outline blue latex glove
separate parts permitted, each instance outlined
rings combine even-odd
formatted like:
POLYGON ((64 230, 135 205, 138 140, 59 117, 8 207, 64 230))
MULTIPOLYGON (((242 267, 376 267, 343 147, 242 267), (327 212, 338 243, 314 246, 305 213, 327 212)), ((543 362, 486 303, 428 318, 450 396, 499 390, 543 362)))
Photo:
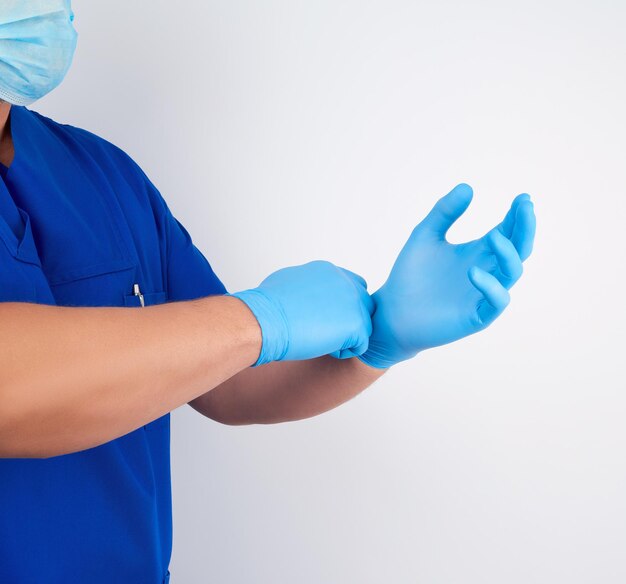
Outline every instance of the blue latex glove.
POLYGON ((229 294, 245 302, 258 320, 262 333, 262 348, 254 367, 273 361, 309 359, 329 354, 337 358, 347 358, 359 355, 366 351, 372 330, 371 315, 374 309, 374 303, 367 291, 367 285, 364 279, 356 274, 325 261, 314 261, 303 265, 281 269, 267 277, 257 288, 229 294))
POLYGON ((499 316, 509 303, 509 290, 522 274, 522 262, 531 254, 535 232, 535 215, 529 195, 523 194, 515 198, 504 220, 480 239, 457 245, 447 242, 445 236, 452 224, 466 211, 474 193, 469 185, 461 183, 439 201, 424 220, 415 228, 399 255, 385 284, 373 294, 377 309, 372 317, 373 332, 367 352, 358 357, 367 364, 379 368, 386 368, 414 356, 425 349, 449 343, 477 332, 487 327, 499 316))

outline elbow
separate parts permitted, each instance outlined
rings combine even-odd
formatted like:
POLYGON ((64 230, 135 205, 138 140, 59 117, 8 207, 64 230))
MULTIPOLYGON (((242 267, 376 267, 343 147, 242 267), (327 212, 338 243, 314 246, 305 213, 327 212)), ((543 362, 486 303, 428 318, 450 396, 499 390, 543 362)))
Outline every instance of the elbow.
POLYGON ((205 417, 221 424, 229 426, 242 426, 255 424, 255 422, 242 415, 242 412, 232 408, 222 408, 218 407, 214 404, 208 403, 208 400, 195 400, 188 403, 192 408, 205 417))
POLYGON ((15 447, 0 445, 0 460, 11 459, 37 459, 42 460, 52 458, 63 453, 54 453, 45 451, 25 449, 23 448, 15 447))
POLYGON ((240 426, 247 426, 255 424, 256 422, 246 420, 242 419, 227 419, 229 418, 222 419, 210 418, 224 425, 233 426, 231 427, 240 426))
POLYGON ((198 410, 203 416, 221 424, 234 427, 237 426, 245 426, 254 424, 255 422, 232 414, 228 415, 224 415, 219 413, 213 412, 207 412, 198 410))
POLYGON ((23 430, 10 421, 3 419, 0 422, 0 459, 46 459, 66 453, 57 450, 37 439, 33 432, 27 432, 23 430))
POLYGON ((64 453, 54 451, 41 445, 30 444, 18 438, 13 437, 9 439, 0 431, 0 459, 47 459, 64 453))
POLYGON ((0 422, 0 459, 48 459, 73 452, 76 450, 63 449, 47 441, 43 436, 39 435, 34 431, 28 431, 17 429, 17 431, 5 432, 4 421, 0 422))
POLYGON ((40 424, 31 416, 24 413, 20 414, 4 399, 0 399, 0 459, 45 459, 67 453, 45 435, 40 424))

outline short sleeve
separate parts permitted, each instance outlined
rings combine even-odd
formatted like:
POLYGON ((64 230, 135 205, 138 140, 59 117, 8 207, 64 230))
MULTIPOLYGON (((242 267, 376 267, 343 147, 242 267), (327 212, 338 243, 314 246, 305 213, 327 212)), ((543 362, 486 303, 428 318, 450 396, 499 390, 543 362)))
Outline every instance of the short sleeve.
POLYGON ((175 301, 189 300, 210 295, 222 295, 227 293, 225 286, 216 275, 209 262, 202 253, 194 244, 190 235, 186 229, 174 216, 162 197, 158 195, 163 204, 162 227, 164 238, 168 301, 175 301))
POLYGON ((145 210, 150 209, 155 222, 168 301, 190 300, 211 295, 222 295, 227 293, 226 288, 217 276, 206 258, 194 244, 190 235, 184 226, 175 218, 162 195, 135 161, 127 154, 115 145, 84 130, 72 127, 74 134, 88 147, 90 152, 94 152, 100 162, 107 165, 115 175, 121 175, 137 198, 136 204, 145 210))

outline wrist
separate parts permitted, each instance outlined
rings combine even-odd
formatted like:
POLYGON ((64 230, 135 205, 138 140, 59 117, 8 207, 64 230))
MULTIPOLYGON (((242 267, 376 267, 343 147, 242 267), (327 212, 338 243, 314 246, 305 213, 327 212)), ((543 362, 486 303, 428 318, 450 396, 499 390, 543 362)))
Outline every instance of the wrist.
POLYGON ((241 353, 242 352, 250 366, 254 366, 258 360, 261 352, 262 344, 262 331, 260 325, 253 312, 244 301, 230 294, 224 294, 223 301, 230 307, 229 314, 229 327, 235 338, 235 345, 241 353))
POLYGON ((257 359, 251 366, 255 367, 269 362, 282 360, 286 355, 288 348, 289 331, 287 325, 287 321, 281 307, 265 294, 257 289, 250 289, 227 295, 235 298, 245 305, 256 321, 257 333, 260 333, 261 339, 260 348, 257 359))
POLYGON ((354 362, 355 368, 364 374, 370 377, 377 378, 381 376, 389 370, 392 365, 388 365, 376 364, 369 361, 365 353, 362 355, 357 355, 356 358, 350 359, 351 362, 354 362))
POLYGON ((405 315, 393 309, 394 305, 394 298, 385 298, 385 284, 372 295, 376 305, 376 309, 372 317, 373 330, 369 340, 368 350, 358 357, 364 364, 376 369, 387 369, 401 362, 413 358, 419 351, 407 346, 406 331, 401 331, 391 323, 403 322, 405 315))

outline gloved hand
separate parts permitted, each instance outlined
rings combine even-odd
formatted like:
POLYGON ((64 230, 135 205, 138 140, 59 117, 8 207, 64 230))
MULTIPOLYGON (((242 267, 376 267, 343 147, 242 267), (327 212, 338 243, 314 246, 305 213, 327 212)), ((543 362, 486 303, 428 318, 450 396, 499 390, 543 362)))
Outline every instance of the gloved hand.
POLYGON ((515 198, 504 220, 480 239, 461 244, 450 244, 445 238, 447 231, 469 206, 473 193, 469 185, 461 183, 439 201, 427 216, 414 230, 399 255, 385 284, 373 294, 376 307, 372 320, 373 331, 367 352, 358 357, 365 363, 376 368, 386 368, 414 356, 420 351, 455 341, 486 328, 499 316, 509 303, 509 290, 522 274, 522 262, 531 254, 535 232, 535 215, 529 195, 523 194, 515 198))
POLYGON ((368 293, 366 281, 356 274, 325 261, 314 261, 303 265, 281 269, 268 276, 258 287, 228 295, 236 297, 246 303, 258 321, 262 332, 262 348, 255 367, 273 361, 309 359, 329 354, 337 358, 347 358, 362 354, 367 348, 372 329, 371 320, 374 304, 368 293))

